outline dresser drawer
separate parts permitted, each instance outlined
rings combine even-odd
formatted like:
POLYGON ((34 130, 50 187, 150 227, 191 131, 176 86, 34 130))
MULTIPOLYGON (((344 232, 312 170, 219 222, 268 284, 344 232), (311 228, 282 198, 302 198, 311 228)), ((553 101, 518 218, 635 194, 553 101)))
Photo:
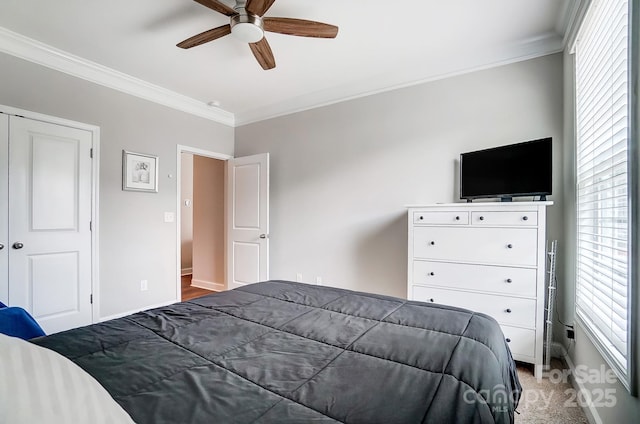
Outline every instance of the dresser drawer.
POLYGON ((510 349, 513 355, 520 355, 530 357, 535 357, 535 349, 536 337, 535 330, 531 330, 508 326, 506 325, 500 325, 510 349))
POLYGON ((431 224, 440 225, 444 224, 449 225, 469 225, 469 212, 442 212, 438 211, 434 212, 430 211, 428 212, 413 212, 413 220, 414 224, 431 224))
POLYGON ((415 258, 486 263, 500 265, 518 265, 535 266, 537 261, 537 230, 533 228, 492 228, 470 227, 426 227, 414 227, 413 251, 415 258))
POLYGON ((535 328, 536 308, 536 301, 532 299, 524 299, 505 296, 449 290, 430 287, 417 286, 413 286, 413 300, 436 303, 460 307, 492 316, 501 324, 520 326, 535 328))
POLYGON ((448 288, 454 288, 491 292, 508 295, 515 295, 536 297, 536 277, 537 273, 535 269, 516 268, 496 266, 463 264, 414 260, 413 265, 413 283, 420 285, 440 286, 448 288))
POLYGON ((538 220, 537 212, 524 211, 522 212, 515 212, 511 211, 507 212, 489 212, 475 211, 471 213, 471 223, 474 225, 493 225, 516 226, 537 226, 538 220))

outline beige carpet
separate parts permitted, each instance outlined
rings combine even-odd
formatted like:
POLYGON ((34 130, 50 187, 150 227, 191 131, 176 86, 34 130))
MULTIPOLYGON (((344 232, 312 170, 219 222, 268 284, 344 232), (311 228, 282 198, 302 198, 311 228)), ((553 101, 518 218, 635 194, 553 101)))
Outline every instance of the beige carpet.
MULTIPOLYGON (((569 382, 557 382, 560 378, 552 382, 546 377, 539 381, 533 376, 533 369, 527 364, 518 364, 518 375, 523 388, 522 396, 517 411, 515 418, 515 424, 550 424, 589 423, 581 408, 577 404, 574 390, 569 382)), ((559 369, 564 369, 562 362, 554 359, 551 364, 552 368, 559 369)))

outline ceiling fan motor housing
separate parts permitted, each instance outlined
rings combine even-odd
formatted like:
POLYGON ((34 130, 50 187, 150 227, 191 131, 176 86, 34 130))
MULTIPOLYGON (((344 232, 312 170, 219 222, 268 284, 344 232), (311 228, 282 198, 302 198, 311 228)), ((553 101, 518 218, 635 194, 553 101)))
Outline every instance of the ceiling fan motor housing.
POLYGON ((264 35, 265 30, 276 33, 303 37, 334 38, 338 35, 338 27, 320 22, 301 19, 277 17, 262 18, 276 0, 193 0, 198 3, 230 18, 230 23, 203 32, 188 38, 177 44, 179 48, 188 49, 216 40, 231 34, 237 39, 247 43, 261 67, 265 70, 273 69, 276 65, 274 56, 269 44, 264 35), (235 1, 235 6, 230 4, 235 1))
POLYGON ((263 39, 264 35, 263 22, 261 17, 247 13, 244 9, 241 9, 239 14, 231 17, 231 31, 233 36, 247 43, 254 43, 263 39))

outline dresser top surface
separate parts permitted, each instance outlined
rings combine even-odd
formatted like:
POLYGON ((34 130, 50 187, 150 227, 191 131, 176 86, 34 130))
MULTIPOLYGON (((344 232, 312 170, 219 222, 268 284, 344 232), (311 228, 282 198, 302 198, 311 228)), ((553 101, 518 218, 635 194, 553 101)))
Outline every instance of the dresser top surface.
POLYGON ((405 205, 405 208, 410 209, 434 209, 461 208, 459 207, 468 208, 485 208, 489 207, 494 208, 498 208, 519 207, 517 206, 530 207, 549 206, 553 205, 553 201, 514 201, 512 202, 475 202, 469 203, 465 202, 449 203, 419 204, 405 205))

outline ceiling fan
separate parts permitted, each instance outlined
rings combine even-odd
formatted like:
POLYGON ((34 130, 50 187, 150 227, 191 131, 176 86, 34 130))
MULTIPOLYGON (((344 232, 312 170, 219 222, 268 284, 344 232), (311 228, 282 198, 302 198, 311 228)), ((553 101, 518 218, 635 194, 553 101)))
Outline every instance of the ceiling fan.
POLYGON ((233 8, 217 0, 193 0, 200 4, 229 17, 231 23, 200 33, 177 44, 179 48, 188 49, 212 41, 230 34, 243 41, 248 43, 255 57, 264 70, 276 68, 275 59, 269 44, 264 36, 265 31, 297 36, 321 38, 336 38, 339 28, 336 26, 314 21, 300 19, 276 17, 262 17, 276 0, 236 0, 236 4, 233 8))

